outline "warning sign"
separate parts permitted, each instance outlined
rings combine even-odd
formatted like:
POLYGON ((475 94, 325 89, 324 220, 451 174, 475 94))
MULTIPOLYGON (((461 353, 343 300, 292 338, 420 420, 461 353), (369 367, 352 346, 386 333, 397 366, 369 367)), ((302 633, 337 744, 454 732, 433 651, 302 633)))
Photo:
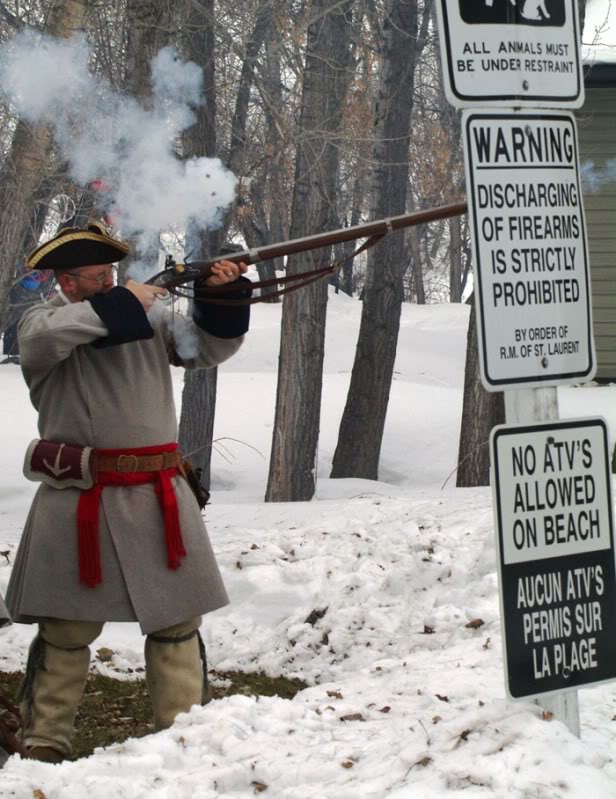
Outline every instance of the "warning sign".
POLYGON ((465 162, 477 297, 478 333, 482 382, 488 390, 552 385, 592 379, 596 368, 593 339, 589 267, 581 187, 579 177, 576 123, 570 112, 481 113, 467 111, 463 116, 465 162))
POLYGON ((518 107, 580 107, 584 100, 577 1, 571 0, 436 0, 446 96, 455 107, 508 105, 514 103, 518 107))
POLYGON ((611 485, 605 420, 594 418, 523 426, 502 426, 494 429, 491 438, 491 453, 507 690, 513 699, 557 692, 616 678, 616 633, 613 610, 616 599, 616 578, 613 534, 611 485))

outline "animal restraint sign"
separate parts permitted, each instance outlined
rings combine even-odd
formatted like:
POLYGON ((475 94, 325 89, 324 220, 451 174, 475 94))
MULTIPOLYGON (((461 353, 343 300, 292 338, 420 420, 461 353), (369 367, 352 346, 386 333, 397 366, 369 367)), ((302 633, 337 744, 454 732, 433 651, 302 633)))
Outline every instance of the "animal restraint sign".
POLYGON ((514 104, 518 107, 580 107, 584 101, 577 0, 436 0, 446 96, 451 104, 458 107, 514 104))
POLYGON ((491 456, 506 684, 509 697, 516 699, 566 691, 616 678, 616 580, 607 425, 601 417, 518 426, 498 426, 491 433, 491 456))

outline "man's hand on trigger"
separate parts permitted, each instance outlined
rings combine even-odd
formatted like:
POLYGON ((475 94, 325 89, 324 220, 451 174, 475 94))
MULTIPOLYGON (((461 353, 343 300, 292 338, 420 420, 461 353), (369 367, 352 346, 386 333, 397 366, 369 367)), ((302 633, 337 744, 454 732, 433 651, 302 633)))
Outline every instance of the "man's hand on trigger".
POLYGON ((162 298, 167 295, 167 291, 162 287, 140 283, 130 279, 126 282, 125 287, 135 295, 147 313, 152 307, 158 296, 162 298))
POLYGON ((214 264, 211 268, 212 275, 204 281, 206 286, 221 286, 235 281, 243 274, 247 272, 249 266, 243 262, 237 264, 227 260, 223 260, 214 264))

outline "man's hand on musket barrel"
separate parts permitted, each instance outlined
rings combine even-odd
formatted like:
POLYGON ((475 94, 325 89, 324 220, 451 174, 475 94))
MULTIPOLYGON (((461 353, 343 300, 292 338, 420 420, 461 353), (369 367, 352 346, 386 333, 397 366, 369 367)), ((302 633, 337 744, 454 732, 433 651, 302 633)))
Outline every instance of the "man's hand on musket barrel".
POLYGON ((132 292, 140 302, 147 313, 150 310, 157 298, 164 299, 168 294, 167 290, 160 286, 145 284, 130 279, 125 283, 125 288, 132 292))
POLYGON ((242 261, 238 264, 231 261, 225 260, 214 263, 211 269, 211 275, 204 281, 204 285, 209 286, 221 286, 236 281, 242 274, 246 273, 248 269, 248 265, 242 261))

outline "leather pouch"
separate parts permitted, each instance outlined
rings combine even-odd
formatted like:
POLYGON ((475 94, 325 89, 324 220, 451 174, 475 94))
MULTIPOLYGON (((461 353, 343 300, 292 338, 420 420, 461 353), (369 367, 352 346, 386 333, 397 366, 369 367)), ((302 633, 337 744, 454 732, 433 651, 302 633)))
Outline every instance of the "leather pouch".
POLYGON ((42 482, 52 487, 60 489, 70 487, 75 487, 84 490, 91 488, 94 483, 93 465, 94 448, 36 439, 30 443, 25 456, 23 471, 25 477, 29 480, 36 482, 42 482))
POLYGON ((195 469, 189 459, 183 457, 179 470, 191 489, 201 510, 203 510, 210 500, 210 492, 202 485, 200 481, 202 470, 199 468, 195 469))

